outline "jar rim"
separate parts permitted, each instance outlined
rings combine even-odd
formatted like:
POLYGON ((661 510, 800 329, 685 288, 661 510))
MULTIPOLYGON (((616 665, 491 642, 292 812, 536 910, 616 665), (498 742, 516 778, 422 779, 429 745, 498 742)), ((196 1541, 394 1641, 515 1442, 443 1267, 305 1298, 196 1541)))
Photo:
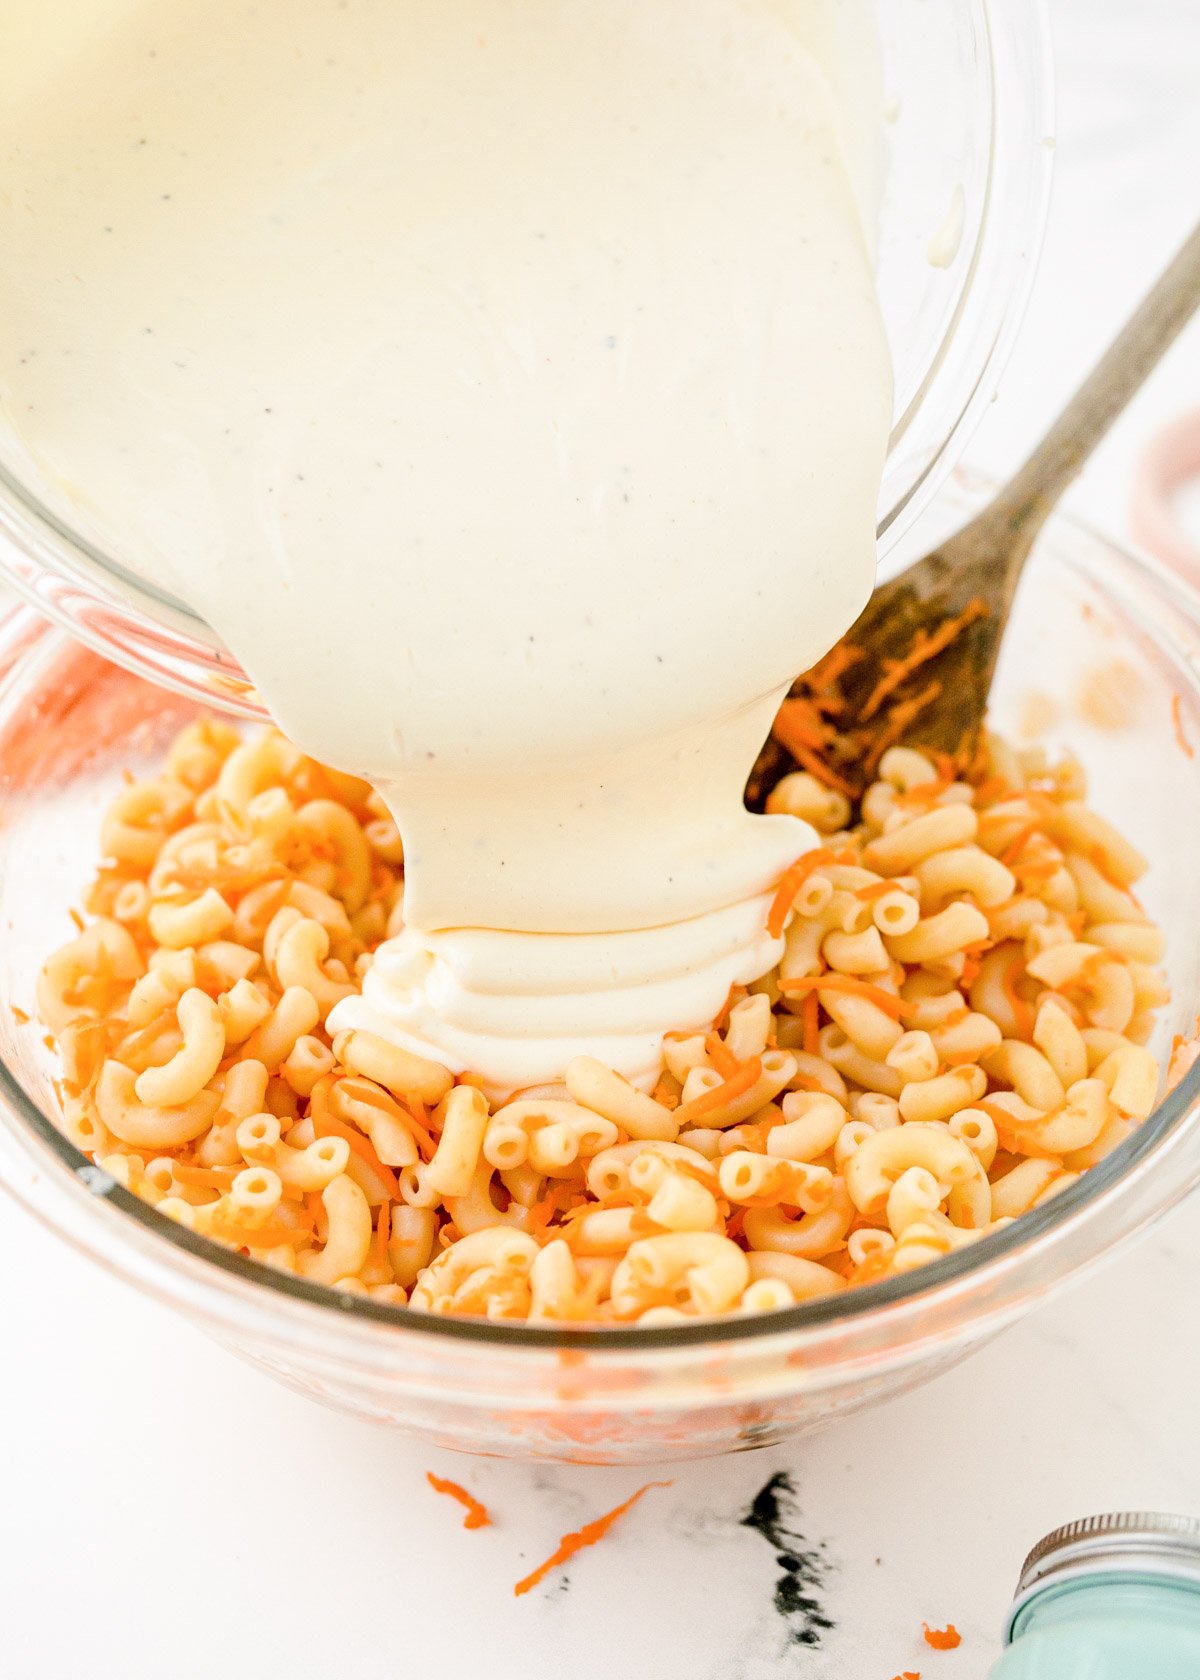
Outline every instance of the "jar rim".
POLYGON ((1060 1525, 1038 1541, 1025 1558, 1005 1627, 1004 1642, 1012 1644, 1022 1613, 1046 1591, 1071 1584, 1135 1578, 1185 1582, 1200 1590, 1200 1518, 1174 1513, 1142 1511, 1116 1511, 1095 1514, 1060 1525))

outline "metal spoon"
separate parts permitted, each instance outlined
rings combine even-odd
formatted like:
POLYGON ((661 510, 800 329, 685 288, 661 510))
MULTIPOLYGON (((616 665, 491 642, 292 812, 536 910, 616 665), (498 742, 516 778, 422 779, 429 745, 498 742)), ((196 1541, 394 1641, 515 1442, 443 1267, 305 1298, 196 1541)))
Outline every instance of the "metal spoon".
POLYGON ((771 784, 792 760, 816 769, 813 757, 849 792, 860 791, 878 760, 886 734, 969 761, 977 746, 1000 646, 1022 569, 1044 521, 1098 444, 1200 304, 1200 230, 1198 226, 1019 471, 980 514, 938 548, 878 589, 834 654, 796 684, 752 778, 748 798, 771 784), (821 669, 835 671, 832 684, 821 685, 821 669), (821 748, 813 747, 814 732, 826 735, 821 748), (957 632, 937 649, 957 620, 957 632))

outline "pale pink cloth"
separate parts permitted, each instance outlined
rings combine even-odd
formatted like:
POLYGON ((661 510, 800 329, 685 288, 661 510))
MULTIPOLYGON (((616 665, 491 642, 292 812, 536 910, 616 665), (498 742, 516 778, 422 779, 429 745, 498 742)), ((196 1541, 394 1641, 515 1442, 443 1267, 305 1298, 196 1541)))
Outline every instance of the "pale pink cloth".
POLYGON ((1158 432, 1143 452, 1135 477, 1131 522, 1134 539, 1158 558, 1177 569, 1193 583, 1200 585, 1200 542, 1182 529, 1176 516, 1177 493, 1184 484, 1200 476, 1200 408, 1182 416, 1158 432))

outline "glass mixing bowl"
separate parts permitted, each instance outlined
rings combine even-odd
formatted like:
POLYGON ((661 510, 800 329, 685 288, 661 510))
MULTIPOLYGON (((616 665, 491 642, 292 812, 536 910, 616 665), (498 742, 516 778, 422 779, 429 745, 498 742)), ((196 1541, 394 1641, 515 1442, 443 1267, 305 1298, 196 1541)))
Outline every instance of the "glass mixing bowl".
MULTIPOLYGON (((1200 1177, 1200 1063, 1124 1145, 1066 1191, 1002 1232, 906 1276, 775 1314, 667 1328, 582 1332, 414 1315, 272 1272, 191 1234, 120 1189, 55 1129, 54 1065, 32 1015, 35 974, 47 951, 72 933, 66 910, 96 865, 98 817, 126 769, 151 772, 166 740, 197 709, 106 663, 22 609, 0 633, 0 910, 7 932, 0 950, 0 1179, 51 1228, 108 1268, 185 1314, 222 1342, 302 1392, 449 1447, 497 1454, 607 1463, 699 1456, 769 1443, 917 1383, 971 1350, 1160 1216, 1200 1177)), ((1154 1047, 1165 1057, 1174 1033, 1193 1036, 1200 1007, 1200 874, 1193 863, 1200 799, 1200 597, 1161 569, 1061 518, 1052 520, 1030 563, 1006 644, 995 696, 995 721, 1017 737, 1038 723, 1052 745, 1076 748, 1091 774, 1093 799, 1153 860, 1144 892, 1147 908, 1168 930, 1171 997, 1154 1047)), ((944 511, 961 517, 968 503, 960 489, 944 511)))
MULTIPOLYGON (((894 424, 877 517, 885 575, 890 548, 944 479, 975 419, 991 397, 1026 301, 1040 243, 1049 187, 1052 124, 1048 32, 1041 0, 888 0, 878 8, 888 106, 887 169, 880 224, 878 284, 896 371, 894 424)), ((159 683, 249 715, 261 715, 253 691, 208 627, 190 611, 102 553, 46 505, 43 490, 21 465, 0 424, 0 565, 27 599, 99 651, 159 683)))

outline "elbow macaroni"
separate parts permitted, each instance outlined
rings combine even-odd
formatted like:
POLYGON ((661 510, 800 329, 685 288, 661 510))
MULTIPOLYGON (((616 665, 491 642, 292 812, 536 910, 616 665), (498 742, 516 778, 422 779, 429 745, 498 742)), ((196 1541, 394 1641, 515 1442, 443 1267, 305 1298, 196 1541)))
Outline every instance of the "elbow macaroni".
POLYGON ((357 988, 379 942, 403 926, 403 848, 390 816, 364 782, 318 769, 274 731, 245 743, 226 725, 194 723, 180 735, 159 778, 121 790, 103 823, 104 869, 85 903, 94 920, 43 965, 36 1000, 62 1056, 63 1128, 75 1144, 169 1217, 272 1266, 346 1292, 421 1311, 559 1323, 674 1324, 705 1314, 768 1312, 911 1269, 954 1250, 1065 1190, 1152 1112, 1161 1070, 1146 1042, 1166 993, 1157 969, 1164 941, 1131 894, 1145 864, 1134 848, 1083 804, 1079 771, 990 742, 986 782, 953 781, 913 748, 889 748, 855 826, 848 802, 804 770, 785 776, 767 796, 767 809, 805 816, 828 847, 790 899, 779 968, 732 995, 721 1025, 667 1035, 658 1085, 644 1091, 592 1056, 571 1060, 559 1086, 492 1099, 471 1080, 367 1032, 326 1033, 328 1009, 357 988))

